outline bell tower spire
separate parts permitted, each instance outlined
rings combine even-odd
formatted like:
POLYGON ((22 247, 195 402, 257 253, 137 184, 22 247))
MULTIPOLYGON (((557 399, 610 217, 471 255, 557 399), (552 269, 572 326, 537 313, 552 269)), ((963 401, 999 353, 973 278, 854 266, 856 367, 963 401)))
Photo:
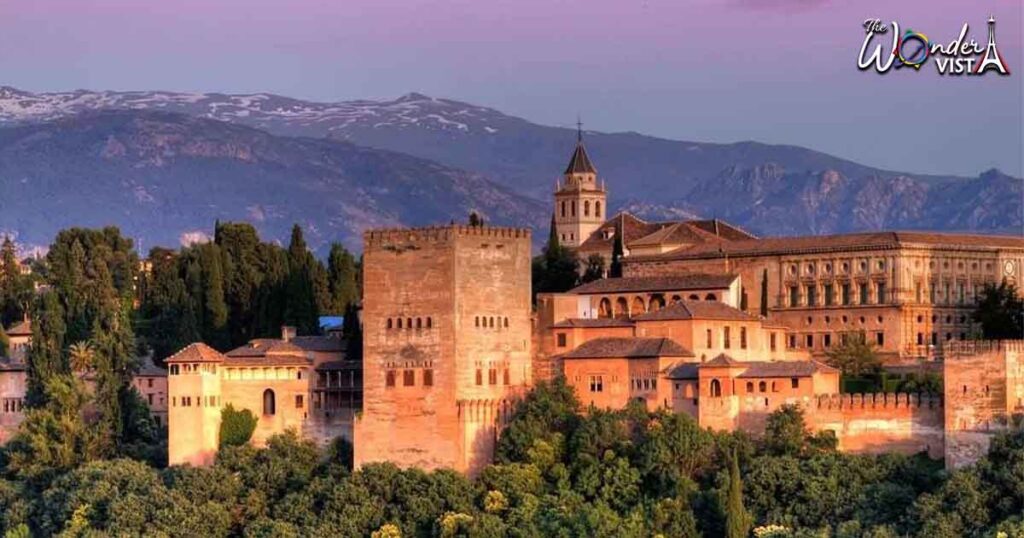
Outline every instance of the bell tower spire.
POLYGON ((582 123, 578 116, 577 123, 576 144, 568 165, 564 171, 562 181, 557 184, 555 195, 555 223, 559 241, 561 245, 574 248, 582 244, 604 221, 607 207, 605 187, 597 182, 597 171, 588 154, 583 141, 582 123))

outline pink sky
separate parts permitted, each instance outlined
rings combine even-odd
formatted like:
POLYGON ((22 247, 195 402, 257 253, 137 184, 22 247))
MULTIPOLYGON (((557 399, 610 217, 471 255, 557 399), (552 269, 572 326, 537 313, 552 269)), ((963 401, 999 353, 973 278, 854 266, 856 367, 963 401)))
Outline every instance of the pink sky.
POLYGON ((410 90, 487 105, 540 123, 569 125, 580 112, 589 128, 613 131, 632 130, 673 138, 726 142, 746 139, 804 145, 877 166, 920 172, 975 174, 993 166, 1018 175, 1022 172, 1022 13, 1020 0, 977 2, 945 0, 864 1, 784 0, 451 0, 447 1, 407 0, 175 0, 0 0, 0 83, 35 91, 77 89, 164 89, 239 92, 266 91, 319 100, 395 97, 410 90), (943 42, 951 40, 965 21, 982 41, 989 12, 997 16, 999 45, 1014 73, 1009 77, 943 78, 928 70, 881 75, 859 72, 854 64, 863 36, 860 22, 869 17, 898 21, 943 42))

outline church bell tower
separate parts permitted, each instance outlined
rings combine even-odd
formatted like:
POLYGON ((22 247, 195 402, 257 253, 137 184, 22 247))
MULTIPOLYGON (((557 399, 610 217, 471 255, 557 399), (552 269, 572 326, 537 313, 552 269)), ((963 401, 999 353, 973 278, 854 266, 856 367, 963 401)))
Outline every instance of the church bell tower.
POLYGON ((597 173, 584 147, 581 124, 578 123, 576 147, 561 180, 556 183, 554 221, 560 245, 572 248, 578 247, 604 222, 607 208, 605 187, 597 183, 597 173))

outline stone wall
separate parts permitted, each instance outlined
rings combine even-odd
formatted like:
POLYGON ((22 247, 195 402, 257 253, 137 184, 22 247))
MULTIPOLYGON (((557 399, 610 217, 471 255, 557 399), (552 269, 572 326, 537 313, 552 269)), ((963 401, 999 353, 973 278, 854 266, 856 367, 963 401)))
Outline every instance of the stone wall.
POLYGON ((863 453, 899 452, 910 454, 926 451, 933 459, 942 457, 944 449, 944 407, 941 397, 921 397, 916 394, 850 394, 818 396, 810 401, 806 407, 806 416, 809 427, 815 430, 832 430, 839 440, 839 449, 846 452, 863 453))

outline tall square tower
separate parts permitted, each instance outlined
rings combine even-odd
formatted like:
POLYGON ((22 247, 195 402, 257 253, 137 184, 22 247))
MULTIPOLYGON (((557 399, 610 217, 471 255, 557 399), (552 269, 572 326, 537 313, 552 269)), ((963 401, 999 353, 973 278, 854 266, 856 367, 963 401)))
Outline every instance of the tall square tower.
POLYGON ((447 227, 369 231, 364 236, 364 286, 363 315, 364 407, 354 427, 355 465, 381 460, 426 469, 449 468, 472 473, 491 461, 499 426, 506 418, 514 402, 531 385, 531 241, 528 229, 452 225, 447 227))

